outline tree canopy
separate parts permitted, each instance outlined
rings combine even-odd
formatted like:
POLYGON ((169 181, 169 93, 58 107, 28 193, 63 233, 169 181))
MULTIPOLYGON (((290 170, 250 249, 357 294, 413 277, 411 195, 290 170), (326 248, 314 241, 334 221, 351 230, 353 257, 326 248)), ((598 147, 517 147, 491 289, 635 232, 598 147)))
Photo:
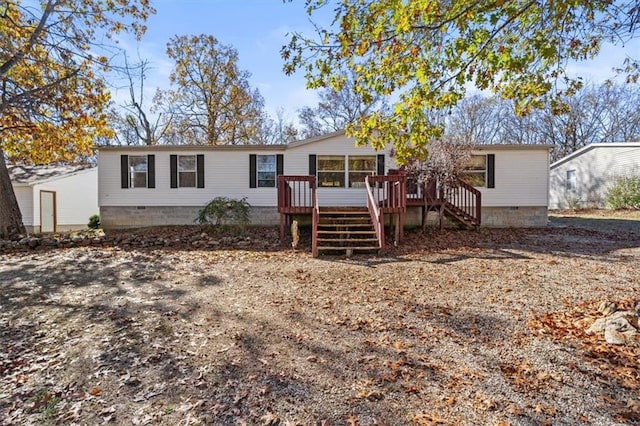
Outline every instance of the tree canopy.
POLYGON ((364 117, 374 111, 379 111, 385 107, 384 97, 377 95, 372 97, 368 95, 366 101, 354 90, 354 77, 352 74, 347 76, 339 91, 329 86, 319 91, 320 99, 316 107, 305 106, 298 111, 298 117, 302 127, 302 136, 307 138, 342 130, 348 125, 356 122, 358 118, 364 117))
POLYGON ((139 37, 145 30, 143 23, 149 14, 154 12, 147 0, 69 0, 11 1, 5 0, 0 3, 0 135, 0 236, 25 232, 5 163, 6 159, 41 164, 56 161, 69 161, 90 153, 95 138, 108 135, 106 108, 109 98, 104 81, 99 74, 110 68, 108 55, 114 52, 107 47, 115 44, 109 39, 119 32, 130 31, 139 37))
POLYGON ((194 144, 238 144, 255 142, 258 138, 264 117, 263 105, 264 101, 258 90, 251 89, 248 82, 249 73, 237 68, 238 54, 233 47, 221 44, 214 36, 202 34, 195 36, 176 36, 167 43, 167 55, 175 61, 175 67, 170 76, 170 80, 175 89, 163 93, 160 101, 170 112, 173 120, 172 127, 179 143, 194 144))
POLYGON ((107 2, 83 0, 44 0, 35 4, 24 5, 22 1, 5 1, 0 8, 0 44, 0 112, 3 118, 0 124, 0 149, 13 160, 40 163, 73 159, 76 155, 89 153, 94 141, 92 137, 110 135, 105 111, 110 98, 104 82, 98 73, 110 66, 107 56, 91 53, 102 50, 95 41, 129 29, 140 36, 144 30, 142 22, 153 10, 146 0, 130 1, 120 0, 107 2))
POLYGON ((304 70, 309 88, 332 87, 339 90, 345 80, 345 70, 355 73, 355 91, 366 100, 374 95, 393 96, 397 99, 389 114, 375 113, 363 117, 346 129, 360 143, 370 143, 377 149, 394 142, 399 161, 426 156, 428 141, 443 134, 443 124, 433 118, 433 111, 450 109, 464 97, 469 86, 492 92, 502 98, 512 100, 517 114, 522 115, 548 103, 556 113, 564 111, 563 97, 574 93, 581 85, 580 80, 568 77, 566 70, 568 61, 593 59, 605 42, 623 44, 635 35, 640 9, 636 1, 580 0, 547 2, 532 0, 455 0, 444 2, 440 0, 306 0, 307 12, 312 18, 322 7, 335 6, 333 24, 325 27, 317 25, 317 38, 294 34, 282 51, 286 73, 304 70))

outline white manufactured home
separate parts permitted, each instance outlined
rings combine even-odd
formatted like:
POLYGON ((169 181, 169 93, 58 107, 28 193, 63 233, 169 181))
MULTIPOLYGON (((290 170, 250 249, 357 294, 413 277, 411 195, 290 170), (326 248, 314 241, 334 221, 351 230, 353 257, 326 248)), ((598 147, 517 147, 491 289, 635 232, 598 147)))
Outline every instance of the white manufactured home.
POLYGON ((607 193, 615 177, 633 174, 640 175, 640 142, 631 143, 601 143, 588 145, 561 159, 550 166, 550 182, 549 205, 551 209, 561 209, 581 207, 605 207, 607 193))
MULTIPOLYGON (((197 146, 112 146, 99 148, 99 200, 101 220, 104 228, 114 228, 193 224, 199 210, 215 197, 246 198, 252 207, 252 223, 268 225, 277 224, 282 220, 283 204, 279 205, 279 177, 313 177, 314 195, 319 206, 342 208, 367 206, 366 176, 385 176, 397 168, 389 149, 377 152, 370 147, 356 147, 353 140, 340 132, 283 145, 197 146)), ((481 195, 481 222, 483 226, 546 226, 547 220, 549 145, 483 145, 473 155, 475 191, 481 195)), ((419 224, 422 217, 408 202, 406 224, 419 224)), ((309 199, 311 193, 292 193, 288 186, 288 206, 295 197, 309 199)), ((381 187, 383 183, 379 182, 374 187, 381 187)))
POLYGON ((97 190, 98 186, 98 171, 96 167, 63 165, 57 166, 42 166, 8 165, 9 174, 27 232, 37 233, 54 232, 60 232, 87 228, 90 216, 99 213, 97 190))

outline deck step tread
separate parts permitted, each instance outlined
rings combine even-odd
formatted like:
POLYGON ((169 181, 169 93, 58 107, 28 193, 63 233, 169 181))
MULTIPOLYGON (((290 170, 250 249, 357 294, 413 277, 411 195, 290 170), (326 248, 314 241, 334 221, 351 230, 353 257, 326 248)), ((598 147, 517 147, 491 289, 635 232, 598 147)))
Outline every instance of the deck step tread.
POLYGON ((335 228, 367 228, 372 228, 372 224, 370 223, 347 224, 333 223, 319 223, 318 226, 328 228, 328 227, 335 228))
POLYGON ((348 243, 355 243, 378 242, 378 238, 360 238, 356 239, 342 238, 318 238, 317 241, 320 242, 331 242, 348 243))
POLYGON ((379 250, 379 246, 354 246, 350 247, 336 246, 318 246, 317 250, 329 250, 333 251, 354 250, 366 250, 368 251, 379 250))
POLYGON ((318 230, 318 234, 331 235, 349 234, 352 235, 374 235, 377 233, 373 230, 362 231, 344 230, 335 231, 323 230, 318 230))
POLYGON ((369 216, 369 212, 365 210, 366 211, 342 211, 324 210, 320 210, 319 213, 321 216, 328 215, 359 215, 363 216, 365 215, 369 216))

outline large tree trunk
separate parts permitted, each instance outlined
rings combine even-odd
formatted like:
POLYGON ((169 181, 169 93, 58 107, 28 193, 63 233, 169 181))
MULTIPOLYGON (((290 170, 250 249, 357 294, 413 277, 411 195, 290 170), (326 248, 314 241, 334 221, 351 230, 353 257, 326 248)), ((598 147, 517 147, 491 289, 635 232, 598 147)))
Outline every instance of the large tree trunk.
POLYGON ((14 238, 20 235, 27 234, 22 221, 22 217, 11 182, 5 159, 4 153, 0 147, 0 238, 14 238))

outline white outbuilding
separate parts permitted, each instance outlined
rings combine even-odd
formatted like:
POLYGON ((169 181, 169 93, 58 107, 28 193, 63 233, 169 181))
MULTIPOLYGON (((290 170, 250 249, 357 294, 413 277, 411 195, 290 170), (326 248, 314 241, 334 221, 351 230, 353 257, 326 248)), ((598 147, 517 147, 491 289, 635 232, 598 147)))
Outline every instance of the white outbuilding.
POLYGON ((640 175, 640 143, 636 142, 626 143, 600 143, 588 145, 557 161, 550 166, 550 178, 549 209, 557 209, 595 207, 606 207, 606 196, 612 184, 616 177, 633 174, 640 175))
POLYGON ((89 166, 59 165, 36 166, 26 165, 8 165, 9 172, 12 184, 27 232, 36 233, 59 232, 83 229, 87 227, 90 216, 99 213, 98 200, 98 168, 89 166))

